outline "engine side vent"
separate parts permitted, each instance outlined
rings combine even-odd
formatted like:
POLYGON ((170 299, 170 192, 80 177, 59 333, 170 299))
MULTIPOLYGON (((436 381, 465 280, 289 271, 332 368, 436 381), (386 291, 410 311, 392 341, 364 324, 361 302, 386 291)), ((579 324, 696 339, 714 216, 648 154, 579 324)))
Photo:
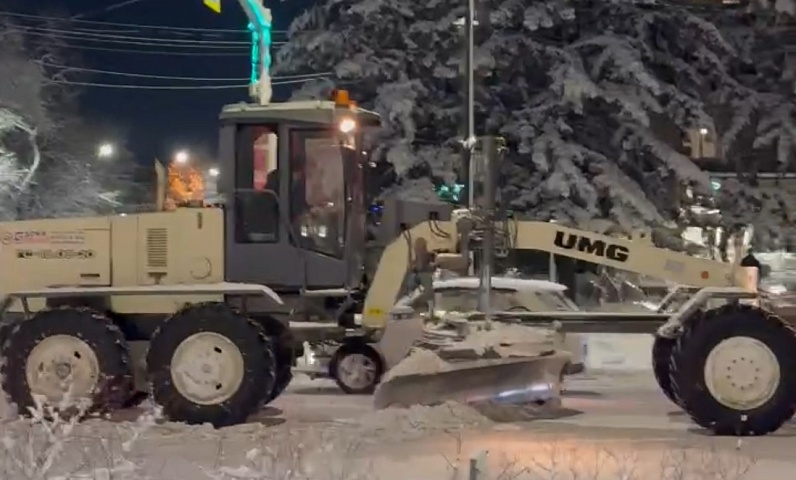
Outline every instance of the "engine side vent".
POLYGON ((168 237, 167 228, 148 228, 146 235, 147 261, 147 267, 152 268, 167 268, 168 264, 168 237))

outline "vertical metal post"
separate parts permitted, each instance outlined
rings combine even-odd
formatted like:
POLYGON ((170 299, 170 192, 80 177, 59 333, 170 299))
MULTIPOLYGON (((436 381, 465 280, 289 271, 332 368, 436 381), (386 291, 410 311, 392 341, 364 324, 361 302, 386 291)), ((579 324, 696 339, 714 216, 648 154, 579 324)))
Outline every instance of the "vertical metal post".
POLYGON ((463 168, 466 173, 467 203, 468 207, 472 208, 474 205, 474 182, 472 174, 472 162, 473 157, 472 153, 476 143, 474 128, 474 46, 475 4, 475 0, 468 0, 468 6, 465 18, 465 62, 466 90, 465 101, 466 135, 464 139, 464 143, 463 168))
POLYGON ((482 213, 485 223, 480 260, 479 305, 479 310, 484 313, 487 321, 491 321, 491 296, 495 241, 495 231, 494 227, 497 187, 497 174, 501 146, 499 138, 489 136, 481 138, 483 183, 482 213))

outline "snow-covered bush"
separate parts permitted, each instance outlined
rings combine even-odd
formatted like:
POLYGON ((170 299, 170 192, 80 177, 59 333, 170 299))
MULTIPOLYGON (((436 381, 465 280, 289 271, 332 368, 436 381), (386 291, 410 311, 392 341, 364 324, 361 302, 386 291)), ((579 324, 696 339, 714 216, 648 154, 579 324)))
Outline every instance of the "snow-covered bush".
POLYGON ((29 413, 29 419, 9 415, 0 418, 0 478, 7 480, 123 480, 148 479, 137 465, 126 457, 144 433, 163 417, 161 411, 154 407, 143 412, 132 426, 112 428, 101 433, 82 423, 87 413, 87 402, 72 402, 68 394, 55 406, 40 397, 34 397, 36 406, 29 413))

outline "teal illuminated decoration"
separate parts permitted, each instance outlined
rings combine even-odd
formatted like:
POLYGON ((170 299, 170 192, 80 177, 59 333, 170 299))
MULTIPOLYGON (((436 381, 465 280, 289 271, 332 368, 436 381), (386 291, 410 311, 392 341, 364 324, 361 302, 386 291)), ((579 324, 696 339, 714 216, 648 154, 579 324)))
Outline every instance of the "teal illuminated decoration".
POLYGON ((246 0, 249 5, 250 9, 254 14, 256 25, 250 22, 248 28, 251 34, 252 43, 251 58, 252 69, 251 72, 251 83, 254 84, 258 82, 262 73, 269 75, 272 61, 270 52, 272 43, 272 23, 263 16, 263 11, 255 0, 246 0))
POLYGON ((457 183, 451 186, 443 184, 437 187, 436 190, 437 196, 442 200, 448 202, 459 203, 464 186, 465 185, 457 183))

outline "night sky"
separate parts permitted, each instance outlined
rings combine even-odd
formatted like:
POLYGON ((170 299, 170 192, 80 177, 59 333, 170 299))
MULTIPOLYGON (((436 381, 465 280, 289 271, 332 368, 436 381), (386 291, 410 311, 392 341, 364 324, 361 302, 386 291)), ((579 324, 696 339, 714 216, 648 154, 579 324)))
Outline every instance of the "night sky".
MULTIPOLYGON (((49 15, 54 9, 65 10, 83 20, 205 29, 232 29, 242 31, 237 33, 192 32, 186 35, 182 32, 139 29, 118 25, 75 23, 77 27, 110 35, 148 37, 159 41, 199 40, 205 42, 196 46, 175 48, 156 45, 134 45, 121 38, 115 43, 98 40, 63 40, 81 54, 80 67, 117 72, 182 77, 239 78, 243 80, 218 82, 195 82, 126 77, 82 72, 70 75, 69 80, 108 84, 143 85, 177 85, 246 84, 250 69, 248 45, 244 44, 214 50, 215 41, 234 41, 247 42, 249 38, 245 31, 246 17, 236 0, 223 0, 222 14, 216 14, 203 5, 201 0, 129 0, 131 4, 105 12, 109 5, 121 4, 124 0, 34 0, 11 7, 0 7, 0 11, 14 11, 28 14, 49 15), (154 54, 98 50, 97 48, 156 51, 164 53, 154 54)), ((168 157, 177 149, 186 148, 205 157, 214 156, 217 140, 217 116, 222 105, 249 99, 246 88, 226 90, 174 90, 168 91, 83 87, 82 100, 82 114, 93 121, 118 126, 128 131, 127 145, 140 163, 149 163, 153 156, 168 157)), ((311 0, 266 0, 274 15, 274 43, 285 40, 285 32, 293 18, 307 7, 311 0)), ((276 90, 277 99, 289 94, 285 87, 276 90)), ((25 25, 42 25, 40 20, 26 19, 25 25)))

